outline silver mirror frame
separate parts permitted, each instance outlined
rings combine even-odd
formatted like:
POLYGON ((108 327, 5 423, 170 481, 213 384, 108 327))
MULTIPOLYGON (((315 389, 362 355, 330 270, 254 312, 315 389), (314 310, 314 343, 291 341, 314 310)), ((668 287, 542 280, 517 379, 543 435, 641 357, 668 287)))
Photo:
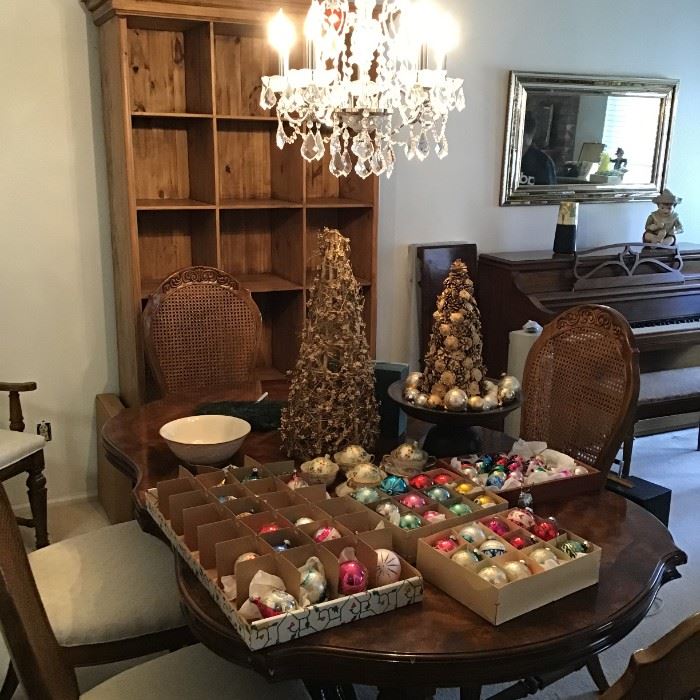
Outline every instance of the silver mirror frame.
POLYGON ((588 202, 622 202, 651 200, 663 191, 668 171, 671 135, 677 104, 679 81, 670 79, 630 77, 595 76, 511 71, 510 78, 500 202, 500 206, 557 204, 563 201, 588 202), (608 92, 612 95, 629 95, 650 94, 661 99, 661 105, 657 135, 652 180, 649 184, 621 184, 613 185, 599 184, 581 185, 523 186, 519 185, 527 91, 534 88, 565 88, 585 92, 608 92))

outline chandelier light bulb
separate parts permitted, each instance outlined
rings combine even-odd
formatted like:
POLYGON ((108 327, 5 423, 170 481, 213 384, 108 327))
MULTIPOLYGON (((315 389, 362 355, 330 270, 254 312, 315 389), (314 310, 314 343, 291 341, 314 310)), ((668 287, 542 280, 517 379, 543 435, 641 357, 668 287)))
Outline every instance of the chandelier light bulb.
POLYGON ((325 16, 322 8, 320 4, 314 0, 311 5, 307 13, 304 25, 304 34, 306 39, 310 41, 316 41, 320 39, 322 34, 322 28, 325 16))
POLYGON ((270 21, 268 25, 268 39, 270 43, 277 52, 280 58, 280 74, 285 76, 289 69, 289 56, 292 48, 296 41, 296 31, 294 25, 291 21, 284 13, 281 8, 270 21))

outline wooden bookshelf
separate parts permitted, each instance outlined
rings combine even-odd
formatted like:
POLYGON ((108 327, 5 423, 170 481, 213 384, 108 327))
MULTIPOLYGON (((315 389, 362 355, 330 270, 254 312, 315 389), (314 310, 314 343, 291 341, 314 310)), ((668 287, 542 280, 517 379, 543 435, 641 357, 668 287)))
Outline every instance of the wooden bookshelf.
MULTIPOLYGON (((376 335, 376 251, 378 187, 375 177, 363 181, 355 175, 337 181, 328 171, 328 157, 308 165, 301 159, 298 143, 281 150, 276 147, 276 118, 259 107, 260 77, 277 71, 277 59, 265 38, 265 24, 280 5, 301 24, 308 7, 308 0, 191 0, 186 3, 163 0, 83 0, 100 30, 103 100, 110 182, 115 289, 119 344, 120 393, 126 405, 136 405, 153 396, 145 368, 140 315, 147 296, 172 272, 193 264, 214 265, 234 275, 253 295, 263 315, 263 338, 257 363, 261 379, 280 379, 295 364, 320 228, 334 226, 350 239, 353 266, 364 293, 368 337, 374 350, 376 335)), ((301 66, 301 50, 292 59, 292 65, 301 66)))

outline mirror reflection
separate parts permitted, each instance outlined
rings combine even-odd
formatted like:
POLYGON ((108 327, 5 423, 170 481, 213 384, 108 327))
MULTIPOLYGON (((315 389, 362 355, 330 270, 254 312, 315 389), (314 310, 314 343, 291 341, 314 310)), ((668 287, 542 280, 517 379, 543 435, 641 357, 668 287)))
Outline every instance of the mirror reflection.
POLYGON ((658 97, 575 93, 556 94, 528 91, 523 134, 523 154, 521 162, 521 185, 591 184, 647 184, 652 182, 658 128, 662 103, 658 97))
POLYGON ((511 76, 501 204, 541 204, 565 201, 610 201, 649 200, 661 193, 665 183, 671 129, 678 83, 674 80, 643 78, 617 78, 605 76, 580 76, 513 72, 511 76))

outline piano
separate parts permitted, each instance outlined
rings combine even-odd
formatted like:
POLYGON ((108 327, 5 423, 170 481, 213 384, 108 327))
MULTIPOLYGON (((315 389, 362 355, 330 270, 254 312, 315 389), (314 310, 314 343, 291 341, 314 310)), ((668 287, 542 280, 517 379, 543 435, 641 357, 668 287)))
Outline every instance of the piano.
POLYGON ((619 311, 630 322, 640 353, 641 372, 700 365, 700 244, 680 243, 677 249, 646 248, 640 244, 619 244, 563 256, 543 251, 479 255, 478 298, 484 336, 484 357, 490 376, 497 376, 507 368, 509 331, 521 328, 531 318, 544 326, 564 310, 583 303, 605 304, 619 311))

